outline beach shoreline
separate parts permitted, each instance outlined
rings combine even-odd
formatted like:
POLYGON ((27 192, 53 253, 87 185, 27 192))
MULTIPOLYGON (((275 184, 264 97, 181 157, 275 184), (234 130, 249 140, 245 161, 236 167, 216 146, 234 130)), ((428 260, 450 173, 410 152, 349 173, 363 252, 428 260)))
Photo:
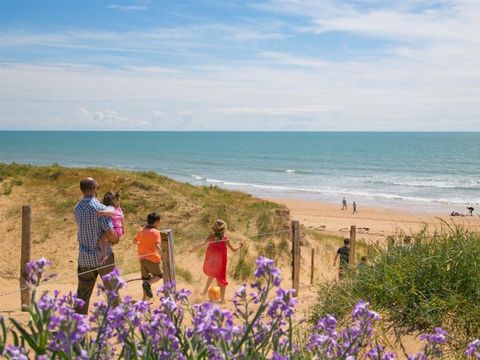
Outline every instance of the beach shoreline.
POLYGON ((289 209, 292 220, 298 220, 302 225, 334 235, 348 237, 351 225, 355 225, 357 229, 357 239, 369 242, 385 241, 387 236, 402 233, 413 234, 421 230, 425 227, 430 231, 443 227, 461 225, 473 231, 480 231, 480 219, 479 215, 453 217, 448 214, 435 212, 430 213, 380 207, 364 207, 360 204, 357 208, 358 213, 353 214, 351 204, 348 204, 347 210, 341 210, 341 203, 335 204, 324 202, 286 198, 265 198, 265 200, 272 201, 284 205, 289 209))

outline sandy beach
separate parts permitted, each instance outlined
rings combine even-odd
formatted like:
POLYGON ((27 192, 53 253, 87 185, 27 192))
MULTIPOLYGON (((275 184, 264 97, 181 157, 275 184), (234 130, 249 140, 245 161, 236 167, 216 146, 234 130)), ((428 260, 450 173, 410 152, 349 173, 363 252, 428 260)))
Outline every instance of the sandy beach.
POLYGON ((373 207, 357 207, 358 214, 353 214, 350 204, 347 210, 341 210, 341 204, 324 203, 315 201, 288 199, 276 199, 272 200, 289 208, 292 219, 297 220, 305 226, 336 235, 348 235, 352 224, 357 227, 357 239, 364 240, 368 242, 384 241, 387 236, 402 232, 408 234, 416 232, 427 226, 430 232, 443 226, 461 225, 475 231, 480 231, 480 219, 479 215, 454 217, 440 213, 411 212, 387 208, 373 207))

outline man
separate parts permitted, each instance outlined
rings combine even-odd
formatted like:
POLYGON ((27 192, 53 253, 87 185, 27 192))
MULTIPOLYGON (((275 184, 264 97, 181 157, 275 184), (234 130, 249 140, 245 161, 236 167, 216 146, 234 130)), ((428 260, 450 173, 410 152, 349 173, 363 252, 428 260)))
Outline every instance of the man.
POLYGON ((84 306, 75 308, 77 313, 83 314, 87 314, 91 295, 95 286, 96 280, 98 275, 102 276, 111 272, 114 267, 114 255, 110 244, 107 245, 106 253, 107 258, 102 264, 99 243, 100 237, 105 233, 108 239, 111 244, 116 244, 118 239, 110 217, 101 217, 97 216, 97 211, 104 211, 108 209, 96 199, 96 193, 99 187, 96 181, 92 178, 88 177, 80 180, 80 189, 83 195, 83 199, 75 206, 75 217, 78 228, 78 240, 79 244, 78 265, 78 282, 77 297, 85 302, 84 306))
POLYGON ((340 260, 338 272, 338 276, 339 280, 343 278, 344 272, 348 271, 349 259, 349 244, 350 240, 347 238, 344 239, 344 244, 342 247, 338 248, 334 261, 333 266, 336 266, 337 259, 340 257, 340 260))
POLYGON ((353 210, 353 214, 358 213, 357 210, 357 205, 355 201, 354 200, 352 204, 353 210))
POLYGON ((345 197, 343 197, 342 204, 342 210, 346 210, 347 208, 347 201, 345 197))

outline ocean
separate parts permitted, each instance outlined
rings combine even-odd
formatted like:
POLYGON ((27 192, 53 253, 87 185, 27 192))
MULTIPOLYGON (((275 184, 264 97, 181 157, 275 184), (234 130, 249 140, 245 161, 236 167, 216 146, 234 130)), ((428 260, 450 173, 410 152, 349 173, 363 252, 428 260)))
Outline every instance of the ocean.
POLYGON ((465 211, 466 205, 480 206, 480 132, 474 132, 299 132, 72 132, 0 131, 0 162, 9 163, 49 164, 56 163, 66 166, 79 167, 97 166, 140 171, 153 171, 171 178, 196 185, 211 185, 243 191, 267 198, 294 198, 336 203, 340 206, 343 195, 350 204, 354 199, 359 206, 374 206, 406 209, 424 212, 465 211))

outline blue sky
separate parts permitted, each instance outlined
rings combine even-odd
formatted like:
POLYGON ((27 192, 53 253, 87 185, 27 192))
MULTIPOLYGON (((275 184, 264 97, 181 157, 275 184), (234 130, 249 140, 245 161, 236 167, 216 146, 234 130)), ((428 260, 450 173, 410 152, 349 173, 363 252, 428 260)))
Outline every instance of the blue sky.
POLYGON ((116 0, 78 1, 15 1, 0 1, 0 129, 82 130, 359 130, 480 131, 480 0, 406 0, 402 1, 372 0, 339 0, 193 1, 116 0))

